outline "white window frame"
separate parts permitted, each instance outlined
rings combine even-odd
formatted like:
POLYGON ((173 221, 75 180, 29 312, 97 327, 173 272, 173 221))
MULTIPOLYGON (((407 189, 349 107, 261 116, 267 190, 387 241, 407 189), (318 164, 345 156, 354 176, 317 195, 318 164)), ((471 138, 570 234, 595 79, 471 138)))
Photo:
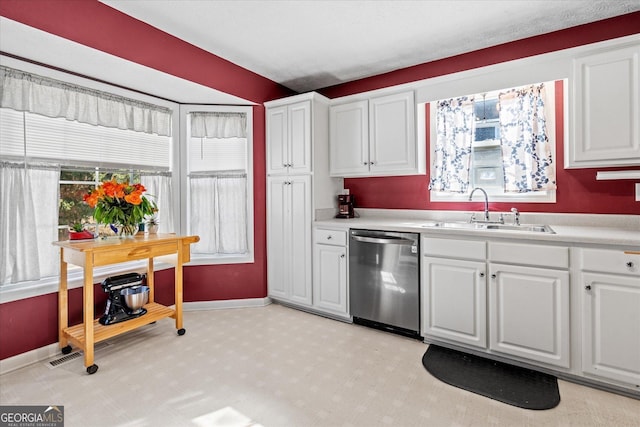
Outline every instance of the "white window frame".
POLYGON ((179 108, 180 126, 180 144, 180 168, 180 229, 184 232, 189 229, 188 224, 190 200, 188 170, 188 137, 187 116, 193 112, 230 112, 243 113, 247 115, 247 222, 247 250, 247 254, 211 255, 191 254, 191 260, 187 265, 207 265, 255 263, 255 249, 254 232, 255 228, 254 217, 254 188, 253 147, 254 142, 253 133, 253 106, 231 106, 209 105, 183 104, 179 108))
MULTIPOLYGON (((172 184, 176 189, 180 187, 179 158, 179 104, 173 102, 143 94, 108 84, 99 82, 72 74, 12 58, 2 57, 3 65, 16 68, 24 71, 82 86, 111 93, 129 98, 170 108, 173 112, 172 119, 171 163, 172 177, 172 184)), ((39 280, 22 282, 0 286, 0 304, 56 292, 59 290, 59 275, 43 277, 39 280)), ((146 272, 147 263, 143 261, 128 262, 94 269, 94 282, 98 283, 110 276, 127 272, 146 272)), ((68 272, 68 289, 81 288, 84 283, 83 273, 82 269, 75 269, 68 272)), ((179 233, 180 217, 180 209, 178 203, 174 203, 174 217, 176 221, 173 228, 179 233)), ((154 272, 174 267, 169 264, 157 262, 154 265, 154 272)))
MULTIPOLYGON (((499 193, 491 192, 487 190, 490 202, 523 203, 556 203, 556 190, 525 193, 499 193)), ((550 81, 546 86, 549 99, 554 101, 548 103, 551 108, 551 113, 546 118, 546 122, 549 140, 553 150, 556 170, 556 174, 562 166, 558 161, 558 151, 556 141, 556 126, 555 81, 550 81)), ((437 101, 431 101, 429 109, 430 132, 429 145, 429 156, 428 175, 432 166, 432 160, 435 155, 435 147, 437 139, 437 128, 436 124, 437 116, 437 101)), ((469 195, 473 189, 470 187, 468 192, 462 193, 441 192, 437 191, 429 190, 431 202, 456 202, 477 203, 476 198, 469 202, 469 195)), ((563 80, 565 98, 563 102, 566 108, 567 79, 563 80)), ((510 88, 500 88, 495 91, 505 90, 510 88)), ((565 130, 566 128, 566 113, 565 116, 565 130)), ((567 140, 563 141, 566 145, 567 140)))

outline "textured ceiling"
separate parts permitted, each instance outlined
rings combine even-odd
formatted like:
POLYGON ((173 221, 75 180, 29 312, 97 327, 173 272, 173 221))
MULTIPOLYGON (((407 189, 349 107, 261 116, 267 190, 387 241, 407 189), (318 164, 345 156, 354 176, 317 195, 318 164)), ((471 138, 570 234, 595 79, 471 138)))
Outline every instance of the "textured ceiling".
POLYGON ((305 92, 487 47, 640 10, 640 0, 574 0, 472 1, 457 0, 441 1, 432 0, 414 1, 308 1, 136 0, 100 0, 108 5, 192 44, 299 92, 305 92))

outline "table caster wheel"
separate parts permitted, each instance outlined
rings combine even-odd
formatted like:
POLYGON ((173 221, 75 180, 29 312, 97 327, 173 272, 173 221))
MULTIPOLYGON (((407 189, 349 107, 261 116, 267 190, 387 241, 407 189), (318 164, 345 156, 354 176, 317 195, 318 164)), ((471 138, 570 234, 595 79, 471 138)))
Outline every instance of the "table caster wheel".
POLYGON ((86 368, 87 373, 91 375, 97 372, 98 368, 98 366, 94 364, 86 368))
POLYGON ((184 335, 186 332, 187 331, 183 328, 181 328, 177 330, 177 334, 180 336, 184 335))
POLYGON ((72 349, 72 347, 71 345, 67 345, 61 349, 62 354, 66 355, 71 353, 72 349))

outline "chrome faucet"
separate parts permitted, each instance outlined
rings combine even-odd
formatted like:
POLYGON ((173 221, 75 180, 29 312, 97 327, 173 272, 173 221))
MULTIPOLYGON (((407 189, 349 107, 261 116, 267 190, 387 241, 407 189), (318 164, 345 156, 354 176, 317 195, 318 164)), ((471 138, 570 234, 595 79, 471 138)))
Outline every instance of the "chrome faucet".
POLYGON ((514 216, 514 219, 513 224, 519 226, 520 224, 520 214, 517 208, 513 207, 515 208, 511 208, 511 212, 514 216))
MULTIPOLYGON (((470 194, 468 200, 472 201, 473 194, 474 194, 476 190, 480 190, 484 195, 484 220, 485 222, 489 222, 489 213, 488 200, 488 196, 486 192, 483 188, 477 187, 475 187, 470 194)), ((472 222, 474 219, 474 217, 472 217, 472 222)))

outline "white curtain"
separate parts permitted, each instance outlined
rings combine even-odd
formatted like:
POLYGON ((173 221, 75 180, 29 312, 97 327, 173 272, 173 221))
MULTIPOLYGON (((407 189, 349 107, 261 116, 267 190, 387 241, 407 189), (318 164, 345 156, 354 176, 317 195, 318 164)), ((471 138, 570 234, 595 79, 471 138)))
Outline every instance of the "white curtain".
POLYGON ((556 189, 556 177, 553 153, 547 133, 545 112, 546 98, 544 83, 520 89, 515 89, 499 95, 500 111, 500 130, 505 178, 505 192, 528 192, 552 190, 556 189))
POLYGON ((247 252, 247 179, 245 173, 221 173, 214 175, 210 174, 205 176, 194 175, 190 177, 190 234, 200 235, 200 241, 192 246, 192 252, 199 254, 243 254, 247 252))
POLYGON ((438 101, 437 106, 437 137, 431 171, 429 189, 434 191, 467 193, 469 185, 469 174, 473 136, 474 114, 472 98, 463 97, 454 99, 438 101))
POLYGON ((159 223, 158 231, 161 233, 174 233, 174 210, 173 195, 171 181, 172 179, 170 174, 149 174, 149 175, 142 173, 140 179, 146 190, 145 195, 149 195, 151 200, 156 202, 158 209, 157 216, 159 223))
POLYGON ((191 115, 191 137, 226 138, 246 138, 247 134, 247 116, 243 113, 221 112, 193 112, 191 115))
POLYGON ((58 168, 31 166, 18 165, 2 162, 0 166, 0 245, 0 285, 35 280, 56 274, 59 266, 58 250, 51 243, 58 240, 57 229, 58 222, 59 184, 60 173, 58 168))
POLYGON ((0 96, 0 106, 20 111, 26 111, 54 118, 60 117, 88 124, 130 130, 167 136, 171 136, 171 109, 83 87, 5 67, 0 66, 1 91, 0 96))

